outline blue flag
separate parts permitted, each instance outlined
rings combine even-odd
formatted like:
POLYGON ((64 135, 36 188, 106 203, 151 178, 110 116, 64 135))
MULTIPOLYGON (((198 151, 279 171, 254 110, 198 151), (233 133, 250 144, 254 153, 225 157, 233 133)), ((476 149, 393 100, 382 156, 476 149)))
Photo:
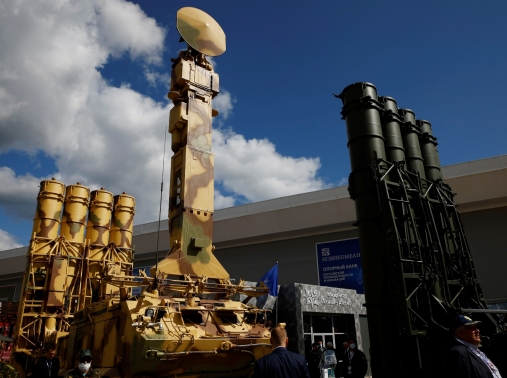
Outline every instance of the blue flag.
POLYGON ((264 283, 265 285, 269 287, 269 294, 273 296, 277 296, 278 294, 278 262, 274 267, 269 270, 259 281, 264 283))

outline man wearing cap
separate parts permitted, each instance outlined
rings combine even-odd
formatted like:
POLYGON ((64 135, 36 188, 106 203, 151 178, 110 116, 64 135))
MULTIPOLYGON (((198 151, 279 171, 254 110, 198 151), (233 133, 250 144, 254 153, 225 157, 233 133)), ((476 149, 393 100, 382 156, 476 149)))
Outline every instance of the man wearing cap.
POLYGON ((78 354, 77 359, 78 365, 76 368, 65 375, 64 378, 79 378, 86 377, 101 378, 100 372, 96 370, 91 368, 92 354, 90 350, 81 350, 78 354))
POLYGON ((446 362, 447 376, 450 378, 502 378, 496 367, 483 352, 478 349, 481 341, 480 336, 480 331, 477 326, 481 321, 473 321, 470 317, 461 315, 453 319, 451 324, 451 328, 454 332, 455 343, 446 356, 446 362))

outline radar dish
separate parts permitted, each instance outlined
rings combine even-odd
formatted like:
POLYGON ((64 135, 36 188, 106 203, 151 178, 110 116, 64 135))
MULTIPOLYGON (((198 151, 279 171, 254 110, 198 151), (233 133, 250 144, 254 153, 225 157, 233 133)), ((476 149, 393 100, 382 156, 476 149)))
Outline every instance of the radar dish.
POLYGON ((218 56, 224 53, 226 49, 225 33, 217 22, 208 14, 196 8, 190 7, 183 7, 177 13, 177 21, 176 25, 179 32, 183 39, 193 48, 199 52, 209 56, 218 56))

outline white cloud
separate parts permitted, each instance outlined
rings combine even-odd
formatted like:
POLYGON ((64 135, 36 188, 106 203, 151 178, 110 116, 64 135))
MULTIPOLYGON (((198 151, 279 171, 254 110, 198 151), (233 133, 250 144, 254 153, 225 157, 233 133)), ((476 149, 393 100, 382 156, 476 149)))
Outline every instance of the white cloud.
POLYGON ((151 70, 147 67, 146 66, 144 73, 146 80, 149 82, 150 86, 155 87, 159 84, 166 85, 168 89, 170 85, 170 74, 166 73, 162 73, 152 70, 151 70))
POLYGON ((218 94, 213 100, 213 107, 217 110, 222 117, 220 120, 227 119, 232 112, 234 105, 237 101, 231 94, 230 92, 224 90, 218 94))
POLYGON ((215 188, 214 195, 214 206, 215 210, 226 208, 234 206, 236 201, 234 197, 232 196, 226 196, 222 195, 220 191, 216 189, 215 188))
POLYGON ((3 230, 0 229, 0 251, 2 251, 21 247, 22 245, 16 242, 15 238, 7 232, 3 230))
MULTIPOLYGON (((54 175, 67 185, 79 181, 93 189, 103 186, 115 194, 125 191, 136 196, 138 206, 136 223, 150 221, 158 215, 158 204, 164 135, 170 106, 168 102, 159 103, 130 89, 127 85, 117 88, 109 86, 97 69, 107 63, 111 56, 118 56, 127 53, 147 66, 160 63, 165 32, 135 4, 118 0, 98 0, 86 2, 45 0, 36 2, 14 1, 5 3, 0 14, 0 128, 0 153, 15 149, 33 153, 41 149, 54 159, 58 170, 54 175)), ((0 174, 7 178, 0 190, 0 204, 9 213, 29 218, 33 217, 38 184, 42 178, 19 176, 4 166, 0 174)))
POLYGON ((222 183, 225 189, 237 195, 243 196, 249 201, 258 201, 322 189, 327 185, 317 177, 317 171, 320 167, 320 158, 308 158, 304 157, 296 158, 280 155, 276 150, 275 145, 266 139, 253 139, 247 140, 241 135, 237 134, 230 130, 215 130, 213 135, 215 156, 215 178, 222 183))
POLYGON ((348 177, 343 177, 345 178, 341 178, 336 186, 344 186, 348 185, 348 177))
MULTIPOLYGON (((131 89, 128 84, 116 88, 108 84, 98 69, 106 64, 109 59, 128 53, 132 59, 138 59, 143 67, 140 71, 152 85, 169 77, 157 72, 155 65, 160 65, 165 32, 136 5, 122 0, 104 0, 82 1, 50 0, 31 1, 11 0, 0 5, 0 136, 0 153, 16 149, 31 154, 42 151, 55 160, 57 171, 52 175, 69 186, 78 181, 94 190, 102 186, 115 194, 125 191, 135 196, 137 203, 136 224, 152 221, 158 217, 163 146, 171 104, 158 102, 131 89)), ((318 158, 290 157, 280 155, 273 144, 267 140, 247 139, 233 132, 214 129, 216 179, 229 194, 225 195, 217 191, 215 195, 216 208, 234 206, 238 198, 256 201, 320 189, 326 186, 316 175, 321 163, 318 158)), ((32 219, 39 182, 47 177, 20 175, 8 167, 0 167, 0 205, 9 216, 32 219)), ((225 90, 214 101, 214 107, 220 111, 219 121, 231 116, 236 98, 225 90)), ((163 209, 167 209, 170 159, 167 155, 163 209)), ((170 135, 166 151, 170 151, 170 135)))
POLYGON ((116 57, 128 51, 133 59, 141 57, 145 59, 148 63, 161 63, 161 51, 165 34, 165 30, 157 25, 154 19, 147 17, 138 5, 121 0, 95 0, 96 24, 100 33, 100 43, 104 45, 112 55, 116 57))
POLYGON ((33 219, 35 212, 37 194, 40 180, 31 175, 17 176, 13 170, 7 167, 0 167, 0 181, 3 185, 0 185, 0 203, 7 214, 14 218, 20 218, 33 219))

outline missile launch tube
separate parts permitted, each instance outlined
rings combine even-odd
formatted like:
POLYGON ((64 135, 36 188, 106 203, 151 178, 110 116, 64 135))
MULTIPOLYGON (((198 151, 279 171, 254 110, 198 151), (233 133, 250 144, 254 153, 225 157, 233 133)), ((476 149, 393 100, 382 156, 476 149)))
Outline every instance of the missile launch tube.
POLYGON ((402 131, 403 143, 405 148, 405 152, 407 167, 406 166, 407 171, 418 172, 421 178, 425 179, 426 178, 424 166, 424 161, 422 155, 419 141, 420 129, 418 125, 416 125, 414 112, 409 109, 399 109, 399 113, 403 118, 402 131))
POLYGON ((349 153, 351 157, 352 171, 370 166, 374 164, 373 152, 376 152, 377 157, 385 159, 386 157, 379 110, 381 105, 378 101, 377 90, 373 84, 360 82, 347 86, 339 96, 342 100, 343 104, 342 114, 346 121, 347 127, 349 153))
POLYGON ((90 202, 86 232, 86 237, 90 240, 90 244, 95 245, 105 246, 108 244, 111 221, 111 217, 113 206, 113 194, 101 188, 100 190, 91 191, 90 202))
POLYGON ((65 237, 67 241, 81 243, 84 241, 85 224, 88 210, 89 198, 89 189, 79 183, 67 186, 66 191, 65 203, 60 234, 65 237))
POLYGON ((40 190, 37 199, 37 207, 34 219, 32 234, 32 236, 35 232, 35 236, 44 238, 53 239, 58 236, 61 214, 64 198, 65 187, 63 183, 57 181, 54 179, 42 181, 40 184, 40 190))
POLYGON ((385 139, 385 147, 387 160, 391 162, 400 161, 405 161, 405 152, 400 126, 402 122, 402 118, 398 113, 398 109, 396 101, 392 97, 380 96, 379 101, 382 109, 381 114, 382 128, 382 132, 385 139))
POLYGON ((113 217, 110 234, 110 243, 115 243, 118 248, 132 248, 132 242, 133 220, 135 212, 135 198, 129 195, 124 192, 123 194, 114 196, 114 206, 113 217))
MULTIPOLYGON (((384 266, 386 262, 386 250, 376 186, 373 176, 375 157, 386 159, 386 155, 380 115, 381 106, 378 100, 377 93, 375 86, 369 83, 357 83, 347 86, 338 97, 342 99, 343 105, 342 114, 346 122, 348 138, 348 145, 351 162, 352 171, 349 178, 349 192, 355 203, 361 255, 363 267, 363 275, 371 345, 371 355, 375 362, 375 368, 374 373, 381 377, 388 376, 381 373, 389 371, 394 376, 398 376, 398 366, 390 362, 388 358, 383 358, 383 350, 390 341, 393 329, 396 329, 395 314, 393 313, 390 283, 384 266)), ((381 165, 380 172, 385 172, 387 168, 381 165)))
POLYGON ((422 156, 424 160, 424 162, 426 177, 429 180, 439 180, 443 178, 441 170, 440 160, 438 151, 435 147, 439 144, 435 141, 438 140, 432 134, 432 130, 431 123, 425 120, 416 120, 416 124, 420 127, 421 133, 419 137, 422 156))

